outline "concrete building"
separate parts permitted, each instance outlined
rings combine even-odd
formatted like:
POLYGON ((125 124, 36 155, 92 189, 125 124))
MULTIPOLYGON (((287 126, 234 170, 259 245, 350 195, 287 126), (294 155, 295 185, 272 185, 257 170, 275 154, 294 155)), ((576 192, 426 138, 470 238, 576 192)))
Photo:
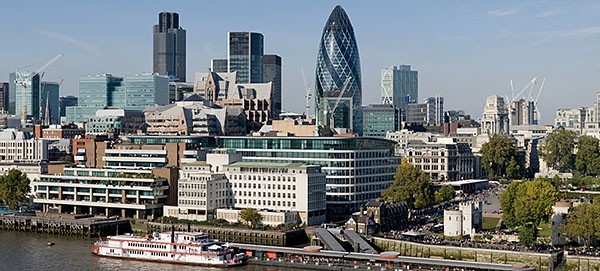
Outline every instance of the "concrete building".
POLYGON ((482 132, 488 134, 508 134, 509 130, 509 121, 508 112, 504 100, 504 98, 497 95, 492 95, 487 98, 483 113, 483 117, 481 121, 482 132))
POLYGON ((414 124, 427 125, 427 121, 428 115, 427 108, 428 110, 427 104, 423 103, 409 103, 405 104, 405 109, 403 114, 405 122, 410 124, 414 124))
POLYGON ((48 146, 52 140, 39 138, 33 138, 31 133, 19 131, 15 129, 6 129, 0 132, 0 162, 21 162, 36 163, 41 161, 48 160, 48 146))
POLYGON ((510 107, 510 126, 529 125, 538 125, 536 105, 534 101, 529 101, 525 99, 519 99, 511 102, 510 107))
POLYGON ((172 12, 161 12, 159 15, 159 23, 153 27, 153 72, 170 77, 174 78, 174 81, 186 82, 186 30, 180 27, 179 22, 179 14, 172 12))
POLYGON ((34 132, 33 136, 37 138, 58 139, 73 139, 73 138, 85 136, 86 130, 75 125, 72 124, 68 125, 51 125, 47 126, 41 125, 34 125, 34 132))
POLYGON ((449 237, 471 235, 482 229, 482 222, 483 202, 461 202, 459 205, 458 210, 444 210, 444 235, 449 237))
POLYGON ((206 161, 196 162, 183 165, 179 182, 179 197, 177 206, 165 206, 165 215, 182 218, 200 220, 225 219, 231 222, 237 222, 239 218, 239 211, 248 208, 258 209, 263 216, 262 223, 274 226, 282 224, 297 223, 303 223, 307 225, 316 225, 325 222, 325 176, 320 170, 319 166, 309 166, 297 163, 265 163, 241 162, 242 158, 241 154, 231 150, 219 150, 206 154, 206 161))
POLYGON ((194 92, 204 99, 219 106, 232 109, 243 109, 246 117, 246 132, 257 131, 264 125, 273 120, 273 108, 274 102, 273 83, 239 84, 236 83, 237 73, 219 73, 209 72, 207 73, 196 73, 194 92))
POLYGON ((437 138, 437 142, 409 141, 404 152, 404 157, 407 157, 408 162, 428 173, 432 180, 448 180, 453 181, 474 178, 474 157, 469 146, 467 144, 455 142, 453 138, 437 138))
POLYGON ((87 134, 94 135, 107 135, 112 138, 116 138, 123 135, 130 135, 146 131, 145 119, 144 114, 141 110, 117 109, 101 109, 96 111, 95 116, 91 117, 85 125, 87 134))
POLYGON ((152 170, 106 168, 99 169, 95 168, 65 168, 63 173, 57 175, 47 174, 41 174, 40 179, 33 182, 35 194, 34 203, 41 204, 44 212, 50 212, 115 216, 139 218, 154 218, 162 214, 162 206, 166 203, 169 186, 166 178, 154 177, 152 170))
POLYGON ((580 136, 583 132, 584 125, 581 125, 586 122, 586 114, 587 108, 583 107, 578 108, 566 109, 557 109, 555 120, 555 127, 561 126, 566 129, 574 131, 580 136))
POLYGON ((399 131, 389 132, 386 133, 386 139, 396 142, 395 147, 395 153, 399 156, 403 155, 407 148, 409 142, 414 141, 433 142, 436 137, 433 133, 427 132, 416 132, 411 130, 403 129, 399 131))
POLYGON ((338 221, 347 218, 369 200, 380 197, 381 193, 391 185, 397 168, 400 164, 400 157, 394 155, 394 142, 383 139, 356 137, 274 137, 267 136, 263 137, 222 137, 218 138, 220 148, 235 149, 242 154, 243 162, 268 162, 305 163, 311 165, 319 165, 326 175, 327 217, 327 221, 338 221))
POLYGON ((393 66, 381 70, 381 103, 386 104, 393 105, 398 108, 403 112, 407 112, 407 104, 415 102, 413 101, 418 101, 418 71, 412 70, 410 65, 402 65, 400 66, 393 66))
POLYGON ((425 103, 427 106, 427 125, 434 126, 441 126, 444 122, 444 98, 438 95, 434 97, 429 97, 425 99, 425 103))
POLYGON ((319 166, 311 166, 300 163, 237 162, 228 165, 224 165, 223 169, 232 186, 234 205, 235 209, 241 210, 248 208, 253 208, 271 213, 295 213, 296 221, 275 221, 274 225, 293 223, 301 223, 305 225, 319 225, 326 222, 326 188, 325 175, 321 171, 319 166))
POLYGON ((363 117, 363 124, 362 126, 363 136, 368 137, 372 137, 385 138, 387 132, 399 131, 401 127, 401 119, 400 110, 391 105, 381 104, 383 105, 370 105, 362 109, 363 117))

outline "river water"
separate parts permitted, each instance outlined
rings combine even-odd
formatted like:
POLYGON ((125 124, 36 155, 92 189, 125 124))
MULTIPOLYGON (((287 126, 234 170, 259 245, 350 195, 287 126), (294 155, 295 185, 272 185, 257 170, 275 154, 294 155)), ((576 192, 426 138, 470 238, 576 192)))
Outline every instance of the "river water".
MULTIPOLYGON (((124 260, 94 256, 90 252, 94 239, 79 238, 27 233, 21 233, 0 231, 0 271, 58 270, 109 270, 113 271, 130 270, 143 270, 152 271, 156 270, 175 271, 223 270, 223 269, 181 265, 124 260), (47 246, 47 242, 54 242, 55 246, 47 246)), ((290 271, 295 269, 287 268, 269 267, 248 265, 241 267, 237 267, 230 270, 249 271, 257 271, 261 270, 274 271, 290 271)))

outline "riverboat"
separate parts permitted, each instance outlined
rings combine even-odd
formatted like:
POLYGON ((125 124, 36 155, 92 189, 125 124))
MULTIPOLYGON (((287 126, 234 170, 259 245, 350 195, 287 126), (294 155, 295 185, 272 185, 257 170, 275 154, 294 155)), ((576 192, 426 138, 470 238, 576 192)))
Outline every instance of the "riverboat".
POLYGON ((181 232, 172 230, 171 232, 154 233, 143 236, 137 236, 130 234, 112 236, 108 236, 105 241, 101 239, 95 242, 92 248, 92 253, 99 256, 137 260, 179 264, 198 265, 214 267, 232 267, 246 264, 247 258, 244 253, 237 253, 235 248, 230 247, 227 243, 221 242, 210 238, 207 234, 199 232, 181 232))

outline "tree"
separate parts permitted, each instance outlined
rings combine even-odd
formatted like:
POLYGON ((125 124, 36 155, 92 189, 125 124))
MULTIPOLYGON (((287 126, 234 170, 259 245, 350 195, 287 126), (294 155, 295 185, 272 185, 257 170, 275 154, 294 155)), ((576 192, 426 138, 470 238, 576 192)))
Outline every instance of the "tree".
POLYGON ((523 170, 519 159, 517 147, 512 142, 510 136, 493 134, 489 137, 489 141, 483 144, 480 152, 482 156, 482 166, 488 173, 489 179, 495 179, 499 177, 519 178, 523 170))
POLYGON ((537 237, 537 226, 543 221, 547 221, 550 217, 552 213, 552 207, 556 200, 557 196, 557 191, 552 183, 543 179, 537 179, 533 181, 517 182, 512 182, 500 196, 500 201, 503 212, 502 219, 507 226, 512 227, 519 228, 519 236, 523 235, 522 244, 531 245, 531 238, 537 237))
POLYGON ((245 223, 250 225, 253 228, 261 224, 262 222, 262 217, 258 212, 257 210, 252 208, 247 208, 249 209, 244 209, 240 211, 239 216, 240 220, 241 220, 245 223))
POLYGON ((574 157, 573 153, 574 149, 574 141, 576 137, 575 132, 569 130, 561 129, 551 133, 546 137, 544 146, 542 148, 541 156, 543 157, 547 165, 561 172, 567 172, 574 168, 574 157))
POLYGON ((518 231, 519 242, 523 245, 528 246, 532 246, 536 242, 538 234, 537 230, 537 226, 532 224, 531 222, 520 227, 518 231))
POLYGON ((447 201, 452 200, 455 196, 456 192, 454 188, 452 186, 448 185, 444 185, 439 190, 435 192, 435 199, 436 203, 446 202, 447 201))
POLYGON ((577 152, 575 158, 575 169, 579 171, 584 175, 590 174, 591 175, 598 175, 600 172, 600 140, 592 136, 583 135, 579 137, 577 145, 577 152))
POLYGON ((0 177, 0 201, 10 209, 17 209, 19 205, 27 200, 27 196, 30 191, 30 181, 26 174, 16 169, 12 169, 0 177))
POLYGON ((432 186, 429 175, 422 170, 413 166, 404 159, 403 158, 401 166, 397 168, 396 174, 394 177, 395 181, 387 190, 382 193, 383 197, 395 202, 405 202, 412 208, 420 209, 431 206, 434 201, 433 196, 434 195, 432 186))
POLYGON ((600 222, 598 218, 600 217, 600 201, 595 201, 594 204, 582 204, 572 209, 567 216, 567 221, 564 229, 566 236, 572 239, 582 239, 585 246, 590 246, 594 239, 600 239, 600 222))

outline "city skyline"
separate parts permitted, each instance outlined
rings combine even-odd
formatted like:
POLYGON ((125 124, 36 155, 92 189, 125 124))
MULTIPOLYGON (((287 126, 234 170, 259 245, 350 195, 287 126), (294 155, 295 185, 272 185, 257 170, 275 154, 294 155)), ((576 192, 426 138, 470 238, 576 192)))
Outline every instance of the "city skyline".
POLYGON ((28 10, 28 21, 17 15, 22 8, 15 3, 4 3, 5 16, 0 19, 7 25, 18 25, 6 29, 6 42, 2 44, 0 81, 8 81, 8 74, 28 64, 31 71, 58 53, 65 53, 64 58, 48 68, 44 80, 59 81, 64 78, 60 96, 77 94, 77 80, 81 75, 102 73, 135 74, 152 71, 152 36, 148 26, 156 24, 156 15, 163 11, 179 13, 187 32, 187 78, 193 78, 193 73, 206 71, 210 65, 210 59, 223 57, 226 53, 227 31, 252 31, 265 34, 265 51, 280 55, 283 60, 282 89, 283 109, 303 112, 305 91, 300 68, 307 72, 307 82, 314 88, 310 73, 316 66, 316 54, 323 25, 332 9, 338 4, 342 5, 351 19, 361 55, 364 105, 380 103, 380 70, 393 65, 410 65, 419 72, 419 97, 443 95, 447 109, 463 109, 475 119, 481 118, 486 97, 496 94, 502 96, 508 95, 511 79, 518 90, 535 76, 548 78, 539 102, 542 124, 551 124, 557 108, 589 106, 600 84, 594 75, 600 68, 595 51, 600 40, 600 27, 591 20, 600 13, 600 6, 592 2, 579 2, 576 7, 557 1, 522 3, 518 2, 486 3, 443 3, 382 2, 377 5, 349 2, 281 3, 270 1, 258 5, 242 2, 230 4, 206 3, 177 3, 167 6, 158 3, 118 2, 89 9, 85 3, 63 2, 68 4, 39 2, 28 10), (227 20, 218 20, 222 15, 195 16, 200 8, 227 9, 227 20), (254 11, 252 20, 242 19, 248 11, 254 11), (264 4, 270 7, 270 13, 259 12, 264 4))

